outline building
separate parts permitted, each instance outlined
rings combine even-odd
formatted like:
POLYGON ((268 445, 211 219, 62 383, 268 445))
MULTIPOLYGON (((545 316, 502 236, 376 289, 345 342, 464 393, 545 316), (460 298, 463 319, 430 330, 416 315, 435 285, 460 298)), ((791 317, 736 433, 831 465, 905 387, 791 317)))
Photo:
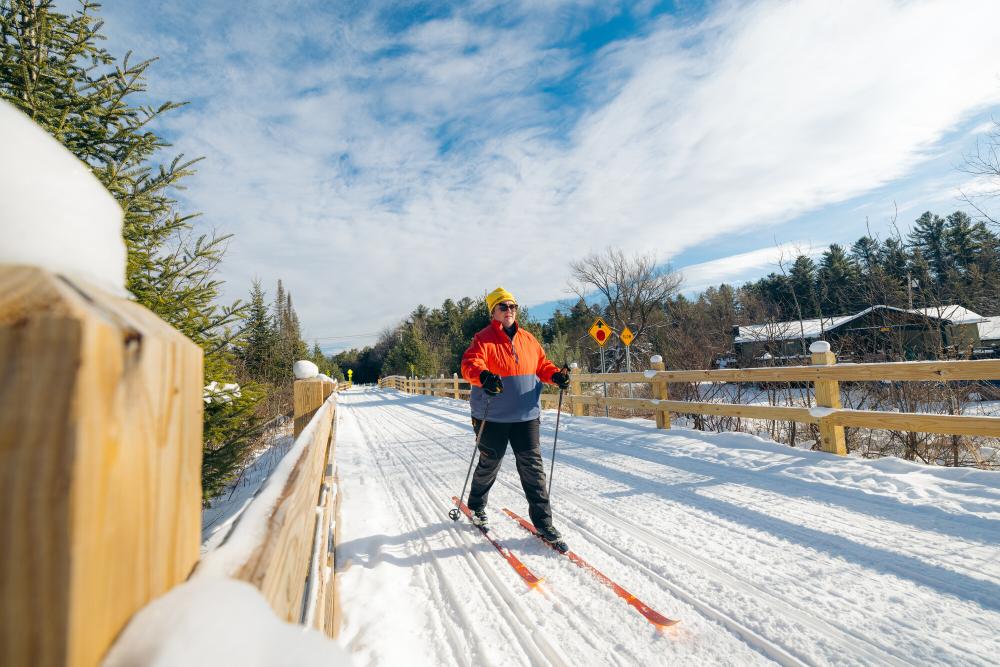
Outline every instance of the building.
MULTIPOLYGON (((734 327, 734 344, 736 361, 742 368, 779 362, 785 364, 802 363, 809 357, 808 346, 815 340, 826 340, 841 360, 901 360, 969 357, 982 348, 980 341, 980 325, 989 321, 975 313, 957 305, 918 309, 904 309, 877 304, 854 314, 787 322, 774 322, 734 327)), ((1000 320, 996 325, 996 338, 1000 339, 1000 320)))
POLYGON ((980 343, 975 350, 975 356, 978 358, 1000 358, 1000 315, 983 318, 978 324, 980 343))

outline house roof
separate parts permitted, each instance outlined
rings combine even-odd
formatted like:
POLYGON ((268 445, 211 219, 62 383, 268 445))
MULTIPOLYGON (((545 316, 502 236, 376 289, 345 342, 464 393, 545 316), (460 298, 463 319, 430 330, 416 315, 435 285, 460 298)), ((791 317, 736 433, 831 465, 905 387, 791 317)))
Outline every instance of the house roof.
POLYGON ((883 305, 871 306, 855 314, 811 319, 741 326, 733 342, 740 343, 768 340, 791 340, 803 338, 807 339, 820 338, 825 332, 838 328, 875 310, 889 310, 920 315, 957 324, 978 323, 983 322, 985 318, 959 305, 953 304, 937 307, 909 310, 883 305))
POLYGON ((1000 315, 984 318, 978 324, 980 339, 983 341, 1000 340, 1000 315))

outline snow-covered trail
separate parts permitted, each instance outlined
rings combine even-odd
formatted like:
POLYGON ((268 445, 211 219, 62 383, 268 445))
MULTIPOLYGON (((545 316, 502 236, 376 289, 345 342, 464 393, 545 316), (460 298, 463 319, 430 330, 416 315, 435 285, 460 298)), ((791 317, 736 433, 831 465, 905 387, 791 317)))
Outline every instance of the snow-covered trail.
MULTIPOLYGON (((466 402, 368 389, 340 394, 337 457, 343 506, 338 563, 344 618, 343 637, 360 665, 572 664, 587 665, 683 664, 994 664, 1000 645, 1000 474, 958 470, 930 470, 897 461, 867 462, 792 449, 742 434, 706 434, 683 429, 657 431, 649 421, 562 417, 553 499, 556 522, 572 548, 659 612, 682 622, 662 634, 593 578, 528 535, 500 511, 504 506, 526 516, 526 506, 509 453, 490 499, 491 533, 511 548, 545 583, 531 591, 467 521, 451 522, 446 513, 465 476, 474 441, 466 402)), ((543 415, 543 453, 549 457, 555 414, 543 415)))

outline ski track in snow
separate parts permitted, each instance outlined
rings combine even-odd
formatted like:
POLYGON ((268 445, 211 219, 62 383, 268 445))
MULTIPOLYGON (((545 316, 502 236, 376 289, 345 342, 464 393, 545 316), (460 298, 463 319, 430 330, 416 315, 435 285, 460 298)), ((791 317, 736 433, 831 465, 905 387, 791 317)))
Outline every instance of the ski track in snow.
MULTIPOLYGON (((446 514, 465 477, 474 441, 466 402, 376 390, 355 390, 339 395, 337 457, 343 505, 337 563, 344 622, 342 637, 359 665, 425 665, 846 664, 994 664, 1000 645, 1000 522, 994 521, 996 488, 941 483, 941 488, 900 488, 898 499, 887 494, 894 481, 878 478, 878 493, 867 493, 849 480, 866 462, 788 448, 740 434, 707 434, 681 429, 660 432, 643 420, 562 417, 553 493, 555 519, 572 549, 659 612, 682 622, 662 633, 585 572, 526 533, 500 511, 505 506, 524 516, 526 505, 509 451, 489 499, 491 533, 545 581, 532 591, 467 520, 450 521, 446 514), (908 504, 907 496, 920 492, 922 504, 908 504), (947 503, 933 504, 934 495, 947 496, 947 503)), ((542 421, 542 451, 548 469, 555 412, 545 411, 542 421)))

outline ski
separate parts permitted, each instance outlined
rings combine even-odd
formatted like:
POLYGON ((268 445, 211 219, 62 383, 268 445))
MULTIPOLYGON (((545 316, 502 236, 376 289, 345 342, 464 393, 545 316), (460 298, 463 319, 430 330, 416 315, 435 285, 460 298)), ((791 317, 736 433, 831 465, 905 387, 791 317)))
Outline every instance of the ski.
POLYGON ((570 561, 590 573, 599 581, 612 590, 621 598, 636 610, 659 630, 676 624, 680 621, 668 618, 657 612, 651 608, 572 551, 562 552, 541 538, 532 524, 509 509, 504 508, 504 512, 518 523, 526 530, 537 537, 554 551, 568 557, 570 561))
MULTIPOLYGON (((480 527, 473 524, 479 531, 495 548, 530 587, 535 588, 543 581, 532 573, 509 549, 505 547, 480 527)), ((472 521, 471 510, 462 502, 456 496, 451 499, 461 511, 472 521)))

